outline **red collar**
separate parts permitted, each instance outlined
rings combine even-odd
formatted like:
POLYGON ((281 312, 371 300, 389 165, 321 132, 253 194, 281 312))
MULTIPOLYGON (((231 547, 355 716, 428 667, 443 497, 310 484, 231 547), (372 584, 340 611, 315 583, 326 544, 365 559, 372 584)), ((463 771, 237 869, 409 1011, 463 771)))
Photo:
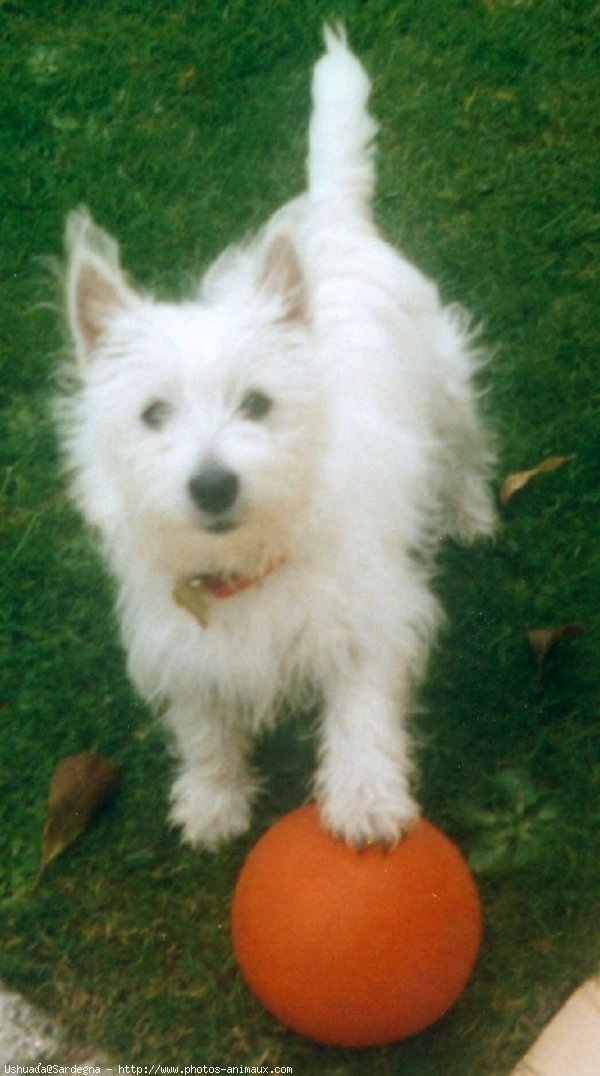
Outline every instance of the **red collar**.
POLYGON ((251 577, 211 573, 180 577, 175 584, 172 594, 175 603, 193 615, 203 628, 207 628, 209 621, 209 598, 223 599, 232 597, 256 584, 260 584, 273 571, 284 563, 286 558, 282 558, 269 565, 258 575, 251 577))
POLYGON ((284 563, 283 559, 270 564, 259 574, 255 576, 247 576, 216 574, 200 574, 192 578, 195 583, 203 588, 204 592, 215 598, 223 599, 231 597, 261 582, 277 568, 284 563))

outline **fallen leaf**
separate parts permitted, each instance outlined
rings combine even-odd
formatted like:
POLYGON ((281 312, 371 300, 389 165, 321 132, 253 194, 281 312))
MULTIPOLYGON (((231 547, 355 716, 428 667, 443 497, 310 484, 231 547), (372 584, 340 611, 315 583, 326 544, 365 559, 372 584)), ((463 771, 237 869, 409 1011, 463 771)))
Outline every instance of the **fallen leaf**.
POLYGON ((119 779, 119 770, 115 763, 88 751, 68 756, 60 761, 55 768, 49 785, 47 819, 44 829, 40 872, 85 830, 95 812, 115 792, 119 779))
POLYGON ((180 71, 178 81, 179 81, 179 85, 183 87, 187 84, 194 80, 196 73, 196 68, 192 66, 180 71))
POLYGON ((540 474, 555 470, 562 466, 566 463, 575 458, 574 454, 567 456, 555 456, 549 457, 538 464, 536 467, 509 475, 502 484, 499 495, 501 504, 505 506, 515 493, 527 485, 530 480, 540 474))
POLYGON ((572 638, 580 636, 585 633, 585 626, 579 623, 565 623, 553 628, 527 629, 527 634, 539 673, 541 673, 547 654, 559 641, 565 638, 572 638))

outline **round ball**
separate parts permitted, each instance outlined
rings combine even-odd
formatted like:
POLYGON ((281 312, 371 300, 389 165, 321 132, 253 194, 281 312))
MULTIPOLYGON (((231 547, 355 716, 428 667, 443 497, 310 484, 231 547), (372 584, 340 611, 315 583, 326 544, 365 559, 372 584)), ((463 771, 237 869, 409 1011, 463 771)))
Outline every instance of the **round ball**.
POLYGON ((322 826, 315 804, 309 804, 292 811, 267 831, 250 852, 238 879, 232 906, 232 942, 237 961, 252 992, 281 1023, 318 1042, 345 1047, 364 1047, 389 1043, 417 1033, 441 1017, 462 993, 477 957, 481 935, 481 910, 475 883, 457 847, 433 824, 420 819, 390 851, 372 845, 359 851, 332 837, 322 826))

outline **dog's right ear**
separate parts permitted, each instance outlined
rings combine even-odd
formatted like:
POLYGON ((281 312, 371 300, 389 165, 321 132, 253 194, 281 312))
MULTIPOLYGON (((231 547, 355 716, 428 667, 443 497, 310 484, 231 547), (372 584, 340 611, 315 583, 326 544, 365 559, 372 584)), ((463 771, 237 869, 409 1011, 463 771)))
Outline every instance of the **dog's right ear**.
POLYGON ((132 309, 136 302, 135 294, 126 282, 120 264, 117 243, 106 233, 96 226, 86 208, 81 208, 69 214, 66 227, 65 242, 68 258, 66 285, 67 309, 69 325, 76 347, 77 358, 82 365, 88 360, 99 340, 116 314, 121 311, 132 309))
POLYGON ((307 320, 307 300, 304 276, 298 254, 291 238, 285 231, 278 231, 271 237, 267 246, 263 253, 263 259, 259 279, 259 287, 267 294, 278 299, 282 307, 281 320, 288 322, 298 322, 307 320))

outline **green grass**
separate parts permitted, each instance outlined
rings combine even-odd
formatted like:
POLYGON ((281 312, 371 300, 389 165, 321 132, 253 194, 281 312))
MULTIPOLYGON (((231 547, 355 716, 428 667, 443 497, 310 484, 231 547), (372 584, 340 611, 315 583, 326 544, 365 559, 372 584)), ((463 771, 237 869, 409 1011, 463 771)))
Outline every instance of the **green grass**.
POLYGON ((0 218, 2 411, 1 526, 5 559, 0 598, 2 673, 0 768, 0 975, 58 1016, 74 1039, 102 1043, 117 1062, 291 1064, 295 1072, 473 1076, 505 1074, 573 985, 598 967, 600 760, 598 741, 599 482, 597 240, 594 10, 581 0, 480 0, 258 1, 176 0, 170 4, 6 0, 0 7, 3 65, 0 126, 3 212, 0 218), (224 244, 254 226, 301 187, 310 67, 320 49, 320 23, 329 15, 343 15, 355 46, 375 77, 374 104, 382 126, 378 218, 386 234, 440 281, 446 298, 470 305, 494 351, 487 404, 498 425, 502 473, 531 466, 548 454, 577 454, 563 469, 540 477, 507 506, 498 542, 472 551, 446 548, 438 585, 450 617, 432 663, 419 730, 422 798, 428 815, 458 841, 477 869, 486 923, 481 959, 469 990, 444 1021, 410 1042, 365 1053, 319 1048, 278 1027, 247 993, 232 960, 227 929, 231 891, 245 853, 266 825, 304 798, 311 745, 288 724, 263 743, 258 754, 271 779, 249 836, 215 855, 196 856, 181 847, 165 822, 169 767, 162 736, 127 686, 111 608, 111 595, 89 540, 69 508, 58 470, 47 405, 61 333, 53 286, 41 259, 60 255, 63 215, 81 201, 122 241, 125 262, 140 282, 175 296, 224 244), (58 758, 83 749, 97 749, 122 765, 122 790, 89 831, 32 886, 37 870, 48 780, 58 758), (586 636, 562 642, 549 657, 539 691, 524 629, 574 620, 586 624, 586 636))

